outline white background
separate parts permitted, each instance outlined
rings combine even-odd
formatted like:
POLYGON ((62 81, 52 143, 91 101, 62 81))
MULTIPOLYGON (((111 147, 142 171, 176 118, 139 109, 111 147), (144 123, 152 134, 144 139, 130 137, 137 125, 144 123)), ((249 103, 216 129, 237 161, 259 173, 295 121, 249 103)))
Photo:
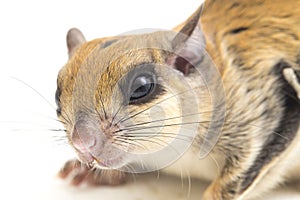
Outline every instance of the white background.
MULTIPOLYGON (((76 27, 80 28, 88 40, 100 37, 114 35, 140 28, 157 28, 170 29, 183 21, 201 4, 202 0, 176 1, 172 0, 132 1, 113 0, 105 1, 57 1, 11 0, 13 1, 0 1, 0 96, 0 191, 1 199, 88 199, 117 199, 167 199, 186 199, 188 191, 187 180, 182 188, 180 178, 161 177, 158 181, 154 176, 147 176, 137 180, 143 183, 131 183, 126 186, 114 188, 74 188, 55 178, 56 172, 66 159, 73 157, 73 153, 65 142, 58 140, 64 136, 64 132, 54 132, 48 130, 63 128, 56 120, 54 96, 56 85, 56 77, 59 70, 67 60, 67 52, 65 40, 65 35, 69 28, 76 27)), ((199 199, 205 185, 193 181, 191 196, 195 199, 199 199)), ((296 194, 295 190, 290 191, 295 194, 295 199, 300 199, 296 194)))

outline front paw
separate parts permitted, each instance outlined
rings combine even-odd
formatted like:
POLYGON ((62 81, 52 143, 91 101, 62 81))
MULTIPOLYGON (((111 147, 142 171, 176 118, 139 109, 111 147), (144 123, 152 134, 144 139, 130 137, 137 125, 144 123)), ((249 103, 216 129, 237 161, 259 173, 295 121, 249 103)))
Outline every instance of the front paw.
POLYGON ((125 182, 126 180, 126 175, 124 172, 115 170, 108 170, 96 169, 80 162, 81 161, 75 160, 71 160, 67 162, 66 162, 62 168, 58 173, 58 176, 63 179, 65 179, 69 177, 71 178, 71 184, 76 186, 79 185, 83 183, 87 183, 89 185, 119 185, 125 182))

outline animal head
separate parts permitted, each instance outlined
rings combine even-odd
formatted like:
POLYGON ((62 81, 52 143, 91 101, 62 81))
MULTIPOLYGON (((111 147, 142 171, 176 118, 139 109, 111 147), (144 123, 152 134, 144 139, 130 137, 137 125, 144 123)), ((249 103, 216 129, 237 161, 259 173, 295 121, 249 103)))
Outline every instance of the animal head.
POLYGON ((86 41, 82 33, 77 29, 71 29, 67 35, 67 44, 69 52, 69 61, 60 71, 58 76, 56 97, 58 118, 64 123, 69 141, 76 151, 80 160, 85 163, 92 163, 101 168, 114 168, 119 169, 126 166, 148 161, 157 158, 154 166, 166 165, 175 160, 189 147, 198 131, 208 127, 208 122, 211 116, 211 98, 204 73, 199 72, 199 67, 204 69, 205 51, 205 40, 199 22, 201 7, 180 27, 180 32, 164 30, 141 34, 123 35, 86 41), (202 121, 202 125, 198 123, 202 121))

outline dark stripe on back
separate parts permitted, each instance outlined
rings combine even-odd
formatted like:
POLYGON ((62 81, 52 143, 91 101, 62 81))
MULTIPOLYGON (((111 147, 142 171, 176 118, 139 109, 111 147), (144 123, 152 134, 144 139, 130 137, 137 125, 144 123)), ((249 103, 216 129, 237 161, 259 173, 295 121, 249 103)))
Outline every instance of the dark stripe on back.
POLYGON ((282 69, 289 67, 288 63, 282 61, 273 67, 273 71, 279 78, 282 84, 279 92, 284 96, 285 100, 284 104, 285 110, 280 123, 278 127, 274 131, 274 133, 271 133, 264 145, 258 156, 253 164, 245 174, 245 178, 241 185, 240 194, 244 191, 251 185, 262 169, 266 165, 271 162, 274 158, 280 155, 290 144, 296 135, 299 126, 300 112, 300 105, 298 101, 298 98, 294 90, 285 79, 282 74, 282 69))

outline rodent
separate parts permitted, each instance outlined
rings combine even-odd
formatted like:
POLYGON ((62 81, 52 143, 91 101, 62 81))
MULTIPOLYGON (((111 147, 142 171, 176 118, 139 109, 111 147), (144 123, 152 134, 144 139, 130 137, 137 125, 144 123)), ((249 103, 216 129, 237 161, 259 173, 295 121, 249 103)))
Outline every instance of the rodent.
MULTIPOLYGON (((60 173, 61 178, 68 176, 77 162, 86 164, 73 180, 73 184, 79 184, 84 181, 94 184, 119 184, 124 182, 126 173, 160 169, 173 173, 180 173, 178 164, 190 171, 191 176, 203 178, 212 181, 203 196, 203 200, 220 200, 253 199, 281 183, 287 178, 300 179, 300 163, 299 159, 300 147, 299 121, 300 117, 299 93, 300 45, 300 2, 289 0, 285 1, 273 0, 234 0, 226 2, 219 0, 207 0, 190 18, 171 31, 159 31, 151 33, 110 37, 86 41, 82 33, 77 29, 72 29, 66 34, 70 61, 59 71, 56 96, 58 117, 64 125, 69 140, 80 160, 68 161, 60 173), (190 145, 168 162, 163 163, 169 154, 160 154, 175 138, 190 145), (209 155, 203 159, 199 159, 199 150, 203 144, 217 138, 215 145, 207 146, 209 155), (145 154, 155 154, 158 160, 141 160, 145 154), (206 132, 221 124, 220 132, 206 132), (219 171, 211 157, 217 162, 220 167, 219 171), (217 68, 217 73, 205 72, 217 68), (215 87, 219 80, 223 88, 215 87), (196 130, 195 135, 190 134, 190 130, 196 130), (214 114, 221 115, 213 120, 214 114)), ((176 150, 172 146, 168 149, 171 157, 176 150)))

